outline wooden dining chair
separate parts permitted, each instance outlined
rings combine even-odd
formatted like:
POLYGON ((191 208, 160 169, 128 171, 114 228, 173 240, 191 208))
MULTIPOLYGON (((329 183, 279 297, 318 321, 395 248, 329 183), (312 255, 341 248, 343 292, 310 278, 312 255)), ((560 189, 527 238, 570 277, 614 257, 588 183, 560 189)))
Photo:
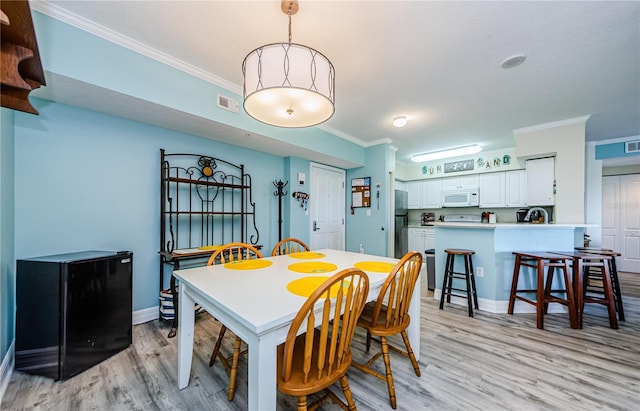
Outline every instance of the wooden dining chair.
POLYGON ((392 372, 390 362, 389 349, 397 352, 410 359, 417 377, 421 375, 420 370, 408 338, 406 330, 410 322, 410 317, 408 312, 415 287, 422 265, 422 254, 415 252, 408 252, 395 266, 385 281, 376 300, 368 303, 365 307, 358 321, 357 325, 367 330, 366 345, 366 351, 370 350, 372 336, 377 337, 381 345, 381 350, 367 362, 363 364, 353 363, 353 366, 386 382, 392 408, 396 409, 396 398, 392 372), (406 351, 400 349, 389 344, 387 337, 400 333, 405 345, 406 351), (385 365, 386 375, 380 374, 370 366, 382 355, 385 365))
POLYGON ((274 247, 271 255, 273 256, 289 254, 293 253, 298 252, 310 251, 310 248, 302 241, 296 238, 289 237, 291 238, 286 238, 278 242, 274 247))
POLYGON ((329 398, 346 410, 356 410, 346 375, 352 361, 351 346, 357 320, 365 305, 369 287, 369 279, 362 270, 350 268, 341 271, 328 279, 315 290, 304 303, 291 324, 285 342, 278 346, 277 369, 278 388, 281 392, 298 398, 298 411, 317 408, 329 398), (336 381, 340 381, 346 403, 329 389, 336 381), (312 404, 307 405, 307 396, 323 391, 324 395, 312 404))
MULTIPOLYGON (((234 346, 233 355, 229 357, 224 356, 220 350, 222 342, 227 330, 226 325, 221 325, 220 331, 209 362, 210 368, 218 357, 224 366, 230 372, 228 395, 228 400, 232 401, 235 394, 237 375, 237 371, 240 355, 246 354, 249 350, 240 351, 242 342, 240 338, 236 336, 234 346)), ((239 242, 232 242, 224 245, 217 249, 209 258, 207 265, 224 264, 232 261, 262 258, 260 251, 252 245, 239 242)))

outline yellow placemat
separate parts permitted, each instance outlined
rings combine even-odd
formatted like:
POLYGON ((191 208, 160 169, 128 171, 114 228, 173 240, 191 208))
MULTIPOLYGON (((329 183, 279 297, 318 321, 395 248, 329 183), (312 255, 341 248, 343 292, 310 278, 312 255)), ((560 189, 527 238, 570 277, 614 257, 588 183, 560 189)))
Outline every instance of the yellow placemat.
POLYGON ((295 263, 288 266, 289 270, 302 273, 323 273, 333 271, 337 269, 337 265, 332 263, 322 262, 317 262, 305 262, 295 263))
POLYGON ((318 252, 308 251, 304 251, 306 252, 297 252, 289 254, 288 254, 291 258, 302 259, 313 259, 326 257, 326 254, 318 252))
POLYGON ((393 269, 395 265, 391 263, 382 262, 368 261, 364 261, 360 262, 354 263, 354 267, 364 271, 382 272, 389 273, 393 269))
MULTIPOLYGON (((306 277, 298 279, 292 281, 287 284, 287 290, 292 293, 299 296, 305 297, 309 297, 320 285, 326 281, 330 277, 324 276, 315 276, 311 277, 306 277)), ((334 284, 330 290, 330 297, 334 299, 337 295, 339 287, 339 284, 334 284)))
POLYGON ((218 249, 219 247, 220 249, 220 245, 210 245, 206 246, 202 246, 198 247, 198 250, 209 250, 213 251, 218 249))
POLYGON ((250 270, 264 268, 272 265, 272 262, 268 260, 258 259, 251 259, 249 260, 238 260, 223 264, 225 265, 223 266, 229 269, 242 270, 250 270))

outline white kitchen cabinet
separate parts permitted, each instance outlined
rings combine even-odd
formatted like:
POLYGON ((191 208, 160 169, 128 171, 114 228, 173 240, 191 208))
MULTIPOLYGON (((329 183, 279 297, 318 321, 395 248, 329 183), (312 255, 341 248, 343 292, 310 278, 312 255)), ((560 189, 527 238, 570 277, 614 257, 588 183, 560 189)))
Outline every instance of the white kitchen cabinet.
POLYGON ((433 227, 426 227, 422 228, 409 228, 408 231, 409 235, 408 242, 408 251, 415 251, 421 253, 424 259, 425 258, 424 254, 427 249, 433 249, 435 246, 435 231, 433 227))
POLYGON ((421 181, 423 182, 422 189, 422 195, 421 208, 429 209, 442 207, 441 191, 441 179, 437 178, 438 179, 426 179, 421 181))
MULTIPOLYGON (((505 172, 505 195, 506 207, 521 207, 527 205, 527 182, 525 170, 514 170, 505 172)), ((481 191, 480 195, 482 195, 481 191)))
POLYGON ((526 161, 526 190, 527 194, 526 203, 529 206, 535 206, 554 205, 555 199, 555 162, 553 157, 544 158, 526 161))
POLYGON ((407 183, 399 180, 395 180, 394 183, 394 189, 398 190, 407 191, 407 187, 406 186, 407 183))
POLYGON ((410 181, 406 182, 406 189, 408 192, 407 209, 419 209, 423 207, 421 207, 422 201, 422 180, 418 180, 414 181, 410 181))
POLYGON ((479 187, 479 179, 478 174, 473 174, 473 175, 453 177, 442 178, 442 191, 453 191, 463 189, 474 189, 479 187))
POLYGON ((479 208, 497 208, 506 206, 505 195, 505 172, 493 172, 479 175, 479 208))

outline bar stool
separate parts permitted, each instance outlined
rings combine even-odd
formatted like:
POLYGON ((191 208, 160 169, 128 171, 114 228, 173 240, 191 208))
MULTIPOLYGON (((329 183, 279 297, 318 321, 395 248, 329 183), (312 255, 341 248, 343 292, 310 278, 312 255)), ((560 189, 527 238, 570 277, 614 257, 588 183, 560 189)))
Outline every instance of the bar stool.
POLYGON ((472 258, 476 251, 464 249, 444 249, 447 254, 442 291, 439 308, 443 310, 444 301, 446 296, 447 303, 451 303, 451 295, 467 299, 468 307, 469 317, 473 317, 473 307, 478 310, 478 304, 472 258), (465 272, 456 272, 454 269, 455 255, 462 255, 465 267, 465 272), (466 288, 457 288, 453 287, 453 279, 465 279, 466 288), (464 292, 465 295, 453 292, 464 292))
MULTIPOLYGON (((608 260, 609 264, 609 272, 610 272, 616 309, 619 321, 625 321, 625 318, 623 305, 620 285, 616 262, 616 258, 622 254, 610 249, 590 247, 576 247, 577 252, 578 251, 592 254, 605 255, 612 257, 608 260)), ((591 281, 587 281, 585 292, 598 292, 602 293, 602 287, 593 287, 591 281)), ((592 279, 592 276, 588 277, 592 279)))
POLYGON ((513 252, 515 259, 513 276, 508 309, 508 314, 513 314, 516 299, 536 306, 537 322, 537 329, 544 329, 544 316, 547 312, 549 303, 559 303, 568 307, 571 328, 578 328, 576 303, 574 297, 574 293, 568 267, 573 257, 545 252, 513 252), (518 282, 522 266, 536 269, 536 289, 518 289, 518 282), (564 289, 552 289, 553 276, 556 268, 560 268, 563 274, 565 285, 564 289), (536 299, 533 300, 517 294, 520 293, 536 293, 536 299), (566 293, 565 299, 551 293, 566 293), (548 269, 545 283, 545 268, 548 269))
POLYGON ((569 256, 573 258, 573 266, 574 288, 576 299, 578 328, 582 328, 582 324, 584 308, 584 303, 594 303, 606 305, 608 312, 610 328, 614 329, 618 329, 618 325, 616 317, 616 308, 611 275, 609 271, 611 255, 586 253, 579 251, 571 252, 558 252, 558 254, 569 256), (589 279, 596 279, 603 282, 603 296, 595 296, 587 294, 589 279))

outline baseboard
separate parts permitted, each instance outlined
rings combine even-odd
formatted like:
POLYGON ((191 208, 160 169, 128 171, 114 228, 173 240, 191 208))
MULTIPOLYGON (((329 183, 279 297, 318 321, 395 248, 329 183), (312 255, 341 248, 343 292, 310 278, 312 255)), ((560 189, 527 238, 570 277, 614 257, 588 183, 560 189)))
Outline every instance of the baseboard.
POLYGON ((159 318, 159 306, 155 306, 151 307, 145 309, 134 311, 132 317, 132 324, 135 325, 155 320, 159 318))
POLYGON ((7 388, 14 369, 14 362, 15 342, 15 338, 11 344, 0 366, 0 402, 1 404, 5 392, 7 388))
MULTIPOLYGON (((498 314, 507 313, 509 301, 507 300, 501 301, 497 301, 480 298, 478 298, 478 304, 479 310, 498 314)), ((536 307, 532 305, 519 300, 516 300, 514 308, 514 313, 536 313, 536 307)), ((566 306, 556 304, 550 304, 548 308, 548 313, 563 313, 568 311, 566 306)), ((467 306, 467 299, 453 296, 451 298, 451 304, 467 306)), ((436 289, 434 292, 434 298, 439 300, 441 295, 441 289, 436 289)))

